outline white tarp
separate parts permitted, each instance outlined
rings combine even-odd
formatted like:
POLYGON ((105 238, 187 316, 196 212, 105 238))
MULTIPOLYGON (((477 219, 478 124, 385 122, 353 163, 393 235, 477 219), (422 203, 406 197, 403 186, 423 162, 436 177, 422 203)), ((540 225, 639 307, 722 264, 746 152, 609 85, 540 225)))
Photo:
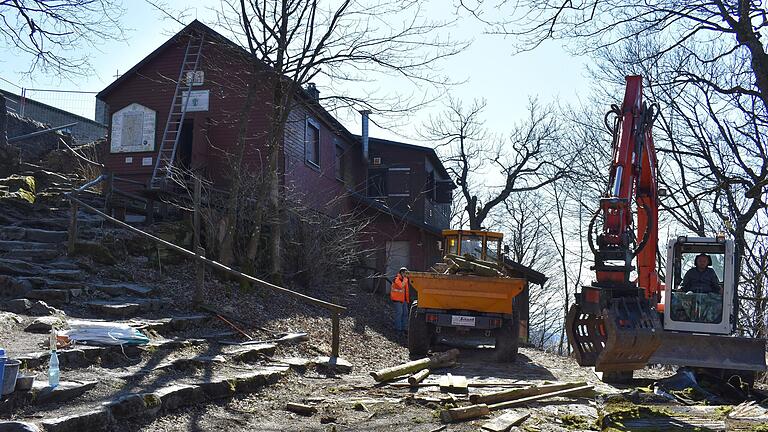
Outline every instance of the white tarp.
POLYGON ((126 324, 111 322, 87 321, 71 320, 67 322, 69 329, 61 334, 68 336, 71 341, 77 343, 99 345, 141 345, 149 343, 149 339, 136 329, 126 324))

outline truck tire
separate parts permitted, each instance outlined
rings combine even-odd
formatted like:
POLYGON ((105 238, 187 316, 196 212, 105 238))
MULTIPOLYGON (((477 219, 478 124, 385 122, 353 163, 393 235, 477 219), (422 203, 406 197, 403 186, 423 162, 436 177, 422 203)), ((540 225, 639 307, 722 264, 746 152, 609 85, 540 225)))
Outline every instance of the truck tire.
POLYGON ((497 361, 502 363, 515 362, 518 351, 519 333, 519 314, 515 311, 511 320, 508 320, 503 323, 501 328, 496 333, 496 339, 495 350, 497 361))
POLYGON ((430 351, 433 331, 430 324, 427 323, 425 314, 417 312, 417 302, 413 302, 409 313, 408 332, 408 347, 410 355, 425 355, 430 351))

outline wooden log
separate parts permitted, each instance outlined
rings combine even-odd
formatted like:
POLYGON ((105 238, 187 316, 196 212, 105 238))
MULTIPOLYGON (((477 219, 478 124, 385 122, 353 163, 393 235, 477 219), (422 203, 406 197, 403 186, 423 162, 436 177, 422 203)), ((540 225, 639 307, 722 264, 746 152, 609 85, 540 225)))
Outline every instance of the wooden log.
POLYGON ((481 429, 493 432, 507 432, 514 426, 518 426, 528 418, 531 417, 529 413, 522 414, 514 413, 506 413, 492 420, 481 425, 481 429))
POLYGON ((450 423, 458 421, 473 419, 488 415, 490 414, 490 410, 488 406, 484 404, 478 404, 476 405, 472 405, 465 407, 454 408, 441 411, 440 415, 441 417, 441 421, 445 423, 450 423))
POLYGON ((408 382, 409 386, 414 387, 426 378, 430 373, 430 369, 427 368, 420 371, 416 373, 408 378, 408 382))
POLYGON ((520 399, 514 400, 488 405, 488 409, 492 410, 504 409, 525 404, 531 402, 554 397, 573 395, 594 389, 592 385, 588 385, 578 387, 554 392, 550 393, 532 396, 520 399))
MULTIPOLYGON (((534 385, 529 382, 512 383, 514 382, 476 382, 468 381, 468 387, 473 388, 496 387, 524 387, 534 385)), ((428 382, 420 382, 412 387, 428 387, 439 386, 439 382, 430 381, 428 382)), ((411 385, 406 382, 393 382, 388 385, 394 387, 410 387, 411 385)))
POLYGON ((412 374, 424 369, 429 368, 433 369, 439 367, 456 360, 459 353, 459 349, 452 349, 445 352, 436 354, 430 357, 417 360, 369 373, 378 382, 388 381, 399 377, 412 374))
POLYGON ((577 382, 573 383, 562 383, 528 387, 528 388, 508 390, 486 394, 476 394, 470 395, 470 402, 474 404, 484 403, 491 404, 533 396, 583 386, 587 384, 586 382, 577 382))
POLYGON ((290 402, 286 404, 286 410, 305 416, 311 416, 317 412, 317 408, 307 405, 296 403, 290 402))

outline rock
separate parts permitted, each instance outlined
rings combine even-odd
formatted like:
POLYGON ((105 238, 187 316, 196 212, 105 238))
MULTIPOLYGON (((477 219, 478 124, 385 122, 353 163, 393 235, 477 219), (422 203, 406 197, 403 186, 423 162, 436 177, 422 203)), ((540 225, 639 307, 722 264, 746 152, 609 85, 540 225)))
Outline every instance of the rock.
POLYGON ((313 359, 312 361, 316 366, 320 370, 329 372, 334 373, 348 373, 352 371, 353 365, 349 362, 339 357, 334 358, 325 356, 320 356, 313 359))
POLYGON ((156 393, 140 393, 138 394, 131 394, 123 396, 111 402, 105 404, 115 419, 121 419, 135 417, 140 415, 145 416, 153 416, 159 411, 162 406, 161 398, 156 393))
POLYGON ((39 318, 35 319, 32 323, 28 325, 25 329, 26 332, 35 333, 40 333, 45 334, 49 333, 53 327, 58 328, 64 326, 65 324, 64 320, 58 317, 54 316, 46 316, 39 318))
POLYGON ((96 242, 82 241, 78 241, 75 245, 75 254, 90 257, 95 262, 106 265, 112 265, 117 264, 117 261, 109 250, 102 245, 96 242))
POLYGON ((204 399, 205 395, 200 387, 191 385, 181 384, 165 387, 154 392, 160 399, 164 410, 173 410, 182 406, 194 404, 204 399))
POLYGON ((85 279, 85 275, 80 270, 60 269, 52 269, 54 270, 49 270, 43 273, 48 277, 71 281, 81 281, 85 279))
POLYGON ((27 280, 6 275, 0 275, 0 296, 15 298, 23 297, 35 287, 27 280))
POLYGON ((30 316, 43 316, 58 315, 63 316, 66 314, 62 311, 57 309, 50 306, 44 301, 33 301, 30 306, 27 312, 30 316))
POLYGON ((211 399, 218 399, 230 397, 234 395, 236 391, 236 381, 225 378, 222 379, 206 381, 199 384, 200 387, 207 397, 211 399))
POLYGON ((60 382, 58 386, 51 388, 41 381, 36 381, 32 390, 34 394, 35 403, 39 404, 54 403, 61 403, 69 401, 83 394, 96 386, 97 381, 81 382, 74 382, 64 381, 60 382))
POLYGON ((276 348, 276 344, 260 344, 239 346, 229 347, 225 349, 225 353, 232 356, 232 360, 240 362, 256 362, 262 359, 266 356, 270 356, 274 355, 276 348))
POLYGON ((26 299, 20 298, 6 301, 2 303, 2 309, 6 311, 18 314, 26 314, 28 310, 32 307, 32 301, 26 299))
POLYGON ((107 431, 112 420, 110 411, 105 409, 83 412, 67 416, 43 421, 41 425, 46 432, 82 432, 86 431, 90 432, 107 431))
POLYGON ((0 258, 0 274, 30 276, 36 276, 42 271, 39 266, 19 260, 4 258, 0 258))
POLYGON ((0 432, 40 432, 40 429, 36 425, 29 423, 13 421, 0 421, 0 432))
POLYGON ((29 299, 42 300, 51 303, 69 303, 71 294, 69 290, 51 289, 39 289, 37 290, 33 290, 27 293, 25 297, 29 299))
POLYGON ((308 359, 304 358, 294 357, 290 357, 292 358, 278 359, 279 363, 284 363, 289 365, 289 367, 295 370, 301 371, 305 370, 312 365, 312 361, 308 359))

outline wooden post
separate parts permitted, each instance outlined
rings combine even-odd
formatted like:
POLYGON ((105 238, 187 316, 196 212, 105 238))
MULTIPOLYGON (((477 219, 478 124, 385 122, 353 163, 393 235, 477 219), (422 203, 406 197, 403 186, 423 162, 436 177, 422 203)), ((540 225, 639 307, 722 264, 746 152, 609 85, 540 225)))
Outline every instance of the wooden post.
POLYGON ((103 191, 105 203, 105 213, 111 216, 111 202, 113 193, 114 183, 114 174, 110 172, 107 176, 106 183, 103 191))
POLYGON ((146 224, 151 226, 154 222, 154 200, 151 198, 147 200, 146 207, 146 224))
MULTIPOLYGON (((205 265, 196 265, 196 278, 195 291, 193 297, 193 304, 197 305, 203 303, 203 296, 205 280, 205 265)), ((196 248, 196 253, 201 256, 205 256, 205 249, 198 245, 196 248)))
POLYGON ((339 313, 335 311, 332 311, 332 341, 331 358, 338 358, 339 354, 340 338, 340 330, 339 313))
POLYGON ((77 216, 78 212, 78 203, 72 200, 70 201, 71 207, 71 218, 69 227, 68 232, 68 255, 73 255, 75 251, 75 246, 77 238, 78 232, 78 220, 77 216))
POLYGON ((200 227, 201 185, 201 181, 199 177, 195 176, 194 191, 194 208, 193 219, 194 241, 193 245, 195 251, 200 245, 200 227))

